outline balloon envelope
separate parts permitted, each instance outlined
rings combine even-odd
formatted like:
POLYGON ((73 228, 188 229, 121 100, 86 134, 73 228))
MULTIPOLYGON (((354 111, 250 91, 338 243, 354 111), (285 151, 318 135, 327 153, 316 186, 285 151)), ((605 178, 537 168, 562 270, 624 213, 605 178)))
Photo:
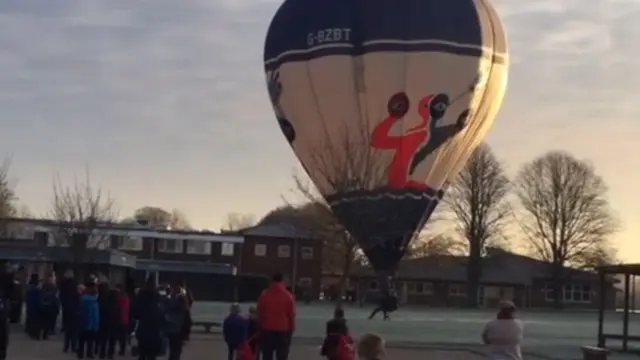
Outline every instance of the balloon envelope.
POLYGON ((358 241, 376 270, 392 270, 403 256, 410 241, 423 226, 441 198, 447 182, 455 176, 492 125, 505 93, 508 66, 506 40, 502 25, 488 0, 286 0, 275 15, 267 33, 264 57, 269 92, 280 127, 303 166, 338 218, 358 241))

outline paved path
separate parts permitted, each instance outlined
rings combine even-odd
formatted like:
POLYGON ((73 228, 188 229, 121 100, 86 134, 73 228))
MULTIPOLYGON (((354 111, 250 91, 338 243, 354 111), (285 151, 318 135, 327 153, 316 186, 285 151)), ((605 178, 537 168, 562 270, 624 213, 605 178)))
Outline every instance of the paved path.
MULTIPOLYGON (((62 345, 58 336, 46 341, 36 341, 29 339, 19 331, 12 334, 8 360, 76 360, 75 354, 65 354, 61 352, 62 345)), ((418 359, 441 360, 482 360, 486 359, 480 347, 464 347, 448 346, 442 347, 434 346, 427 348, 404 348, 392 347, 387 350, 387 359, 394 360, 414 360, 418 359)), ((213 335, 194 335, 192 340, 187 345, 182 360, 220 360, 225 358, 226 347, 219 336, 213 335)), ((307 340, 299 339, 294 341, 294 345, 291 350, 290 360, 295 360, 308 359, 306 360, 323 359, 319 355, 319 347, 317 343, 307 340)), ((613 360, 623 360, 638 359, 637 355, 627 356, 617 354, 609 358, 613 360)), ((543 358, 532 355, 525 355, 525 360, 545 360, 543 358)), ((128 356, 116 359, 134 359, 128 356)), ((564 360, 573 359, 559 357, 564 360)))
MULTIPOLYGON (((52 360, 75 359, 74 355, 61 353, 61 343, 54 338, 47 341, 33 341, 18 333, 13 336, 8 358, 10 360, 52 360)), ((413 360, 418 359, 441 360, 477 360, 484 359, 483 355, 463 350, 459 351, 402 349, 389 349, 387 358, 395 360, 413 360)), ((205 360, 224 359, 226 355, 226 347, 217 336, 205 338, 198 336, 187 345, 182 360, 205 360)), ((309 359, 320 359, 318 346, 306 343, 293 345, 290 359, 294 360, 309 359)), ((130 357, 120 359, 132 359, 130 357)))

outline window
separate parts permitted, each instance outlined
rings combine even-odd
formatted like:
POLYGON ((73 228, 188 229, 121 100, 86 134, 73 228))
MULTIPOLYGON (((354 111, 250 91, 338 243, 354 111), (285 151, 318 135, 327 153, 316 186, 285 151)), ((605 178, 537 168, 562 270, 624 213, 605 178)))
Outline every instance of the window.
POLYGON ((207 241, 193 240, 187 240, 186 251, 188 254, 205 255, 211 255, 211 242, 207 241))
POLYGON ((378 289, 378 285, 377 281, 374 280, 369 283, 369 289, 372 290, 376 290, 378 289))
POLYGON ((550 284, 545 284, 544 288, 542 290, 544 293, 546 303, 547 302, 553 302, 554 300, 554 293, 553 286, 550 284))
POLYGON ((302 259, 312 259, 314 255, 314 251, 313 247, 310 247, 304 246, 302 247, 301 248, 301 255, 302 259))
POLYGON ((307 277, 301 277, 298 282, 299 286, 305 287, 309 287, 311 286, 313 282, 311 278, 307 277))
POLYGON ((277 251, 278 257, 281 258, 289 258, 291 254, 291 250, 290 246, 286 245, 279 245, 277 251))
POLYGON ((234 256, 234 244, 232 243, 228 243, 225 242, 221 243, 221 255, 224 256, 234 256))
MULTIPOLYGON (((570 284, 562 287, 562 293, 561 298, 562 302, 567 303, 587 303, 591 302, 591 289, 589 285, 581 284, 570 284)), ((554 302, 553 289, 552 284, 546 284, 545 288, 542 289, 545 293, 545 301, 550 302, 554 302)))
POLYGON ((98 233, 94 232, 94 233, 88 236, 87 244, 87 248, 96 248, 100 250, 104 250, 110 248, 110 243, 111 239, 109 235, 105 233, 98 233))
POLYGON ((183 240, 171 239, 159 239, 158 242, 158 252, 173 253, 182 253, 183 251, 183 240))
POLYGON ((408 282, 407 285, 407 292, 411 294, 429 295, 433 293, 433 284, 429 282, 408 282))
POLYGON ((462 297, 466 296, 466 285, 464 284, 449 284, 449 296, 452 297, 462 297))
POLYGON ((259 257, 263 257, 266 256, 267 252, 267 248, 265 244, 255 244, 254 249, 254 255, 259 257))
POLYGON ((143 237, 125 236, 119 236, 117 244, 118 249, 124 250, 135 251, 143 251, 143 237))

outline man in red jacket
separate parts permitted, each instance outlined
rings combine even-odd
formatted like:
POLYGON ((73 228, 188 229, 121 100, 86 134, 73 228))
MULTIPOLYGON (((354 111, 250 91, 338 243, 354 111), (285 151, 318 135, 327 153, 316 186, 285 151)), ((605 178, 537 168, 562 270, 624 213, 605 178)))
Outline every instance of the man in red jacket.
POLYGON ((287 290, 281 273, 277 273, 273 276, 271 286, 267 289, 263 291, 259 298, 257 306, 257 317, 261 332, 261 340, 260 344, 263 356, 263 360, 274 360, 275 353, 275 360, 287 360, 293 332, 295 331, 295 326, 296 308, 295 301, 291 293, 287 290))

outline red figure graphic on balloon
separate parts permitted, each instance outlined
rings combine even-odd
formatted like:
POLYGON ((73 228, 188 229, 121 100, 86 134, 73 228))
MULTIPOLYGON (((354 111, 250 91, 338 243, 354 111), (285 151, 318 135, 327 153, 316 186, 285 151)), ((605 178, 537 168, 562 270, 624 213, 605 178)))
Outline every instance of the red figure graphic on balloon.
POLYGON ((418 112, 422 120, 420 124, 407 130, 401 135, 390 135, 395 124, 404 118, 409 109, 409 97, 402 92, 393 95, 389 100, 387 105, 388 115, 373 131, 371 144, 373 148, 385 150, 396 150, 388 171, 388 185, 395 189, 404 189, 408 188, 425 191, 431 188, 423 182, 409 179, 415 169, 429 154, 458 133, 464 128, 469 114, 468 109, 461 113, 455 124, 437 127, 438 121, 443 118, 450 104, 449 97, 445 94, 430 95, 421 99, 418 105, 418 112))

